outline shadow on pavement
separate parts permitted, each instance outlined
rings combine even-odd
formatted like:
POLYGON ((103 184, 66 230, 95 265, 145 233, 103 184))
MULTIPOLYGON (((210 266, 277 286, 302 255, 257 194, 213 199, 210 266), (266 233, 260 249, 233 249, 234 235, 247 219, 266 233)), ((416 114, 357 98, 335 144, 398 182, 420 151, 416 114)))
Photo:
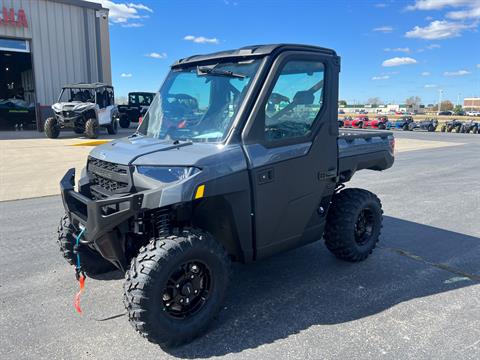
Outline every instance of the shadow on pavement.
POLYGON ((236 266, 229 293, 224 307, 208 334, 185 346, 168 351, 171 355, 190 358, 203 358, 239 352, 283 339, 315 325, 337 324, 361 319, 381 312, 403 302, 477 284, 480 279, 480 238, 385 216, 384 232, 378 249, 364 262, 355 264, 343 262, 334 258, 320 242, 247 266, 236 266))

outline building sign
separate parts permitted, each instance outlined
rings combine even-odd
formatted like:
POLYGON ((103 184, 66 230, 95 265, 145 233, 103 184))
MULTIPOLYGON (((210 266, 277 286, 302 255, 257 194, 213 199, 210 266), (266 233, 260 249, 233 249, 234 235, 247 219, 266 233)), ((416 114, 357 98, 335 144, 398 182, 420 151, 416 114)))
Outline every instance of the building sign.
POLYGON ((19 9, 16 15, 13 8, 8 9, 7 7, 3 7, 2 12, 0 15, 0 25, 6 25, 19 27, 28 28, 28 24, 25 12, 23 9, 19 9))

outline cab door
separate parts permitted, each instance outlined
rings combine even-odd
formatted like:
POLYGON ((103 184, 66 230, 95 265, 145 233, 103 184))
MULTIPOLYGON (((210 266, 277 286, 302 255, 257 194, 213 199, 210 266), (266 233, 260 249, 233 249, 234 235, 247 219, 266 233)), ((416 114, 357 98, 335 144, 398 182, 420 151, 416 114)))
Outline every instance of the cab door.
POLYGON ((337 164, 337 134, 338 68, 327 55, 311 53, 285 52, 278 56, 271 68, 242 135, 245 152, 247 156, 254 203, 252 214, 253 218, 254 248, 257 258, 263 257, 317 240, 322 237, 327 212, 331 196, 336 186, 337 164))

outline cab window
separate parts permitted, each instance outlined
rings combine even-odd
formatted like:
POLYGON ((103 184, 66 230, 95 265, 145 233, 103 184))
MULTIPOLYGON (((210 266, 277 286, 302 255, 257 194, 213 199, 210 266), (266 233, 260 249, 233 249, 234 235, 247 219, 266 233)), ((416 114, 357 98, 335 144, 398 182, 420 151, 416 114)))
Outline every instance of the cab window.
POLYGON ((287 62, 282 68, 280 73, 265 105, 265 140, 272 141, 308 136, 311 132, 312 127, 323 105, 324 71, 324 64, 317 61, 296 60, 287 62))

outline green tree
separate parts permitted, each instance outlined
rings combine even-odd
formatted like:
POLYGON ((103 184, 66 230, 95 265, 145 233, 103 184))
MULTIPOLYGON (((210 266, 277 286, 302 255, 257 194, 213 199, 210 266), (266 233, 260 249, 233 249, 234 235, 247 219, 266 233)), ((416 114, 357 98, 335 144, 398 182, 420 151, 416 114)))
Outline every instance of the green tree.
POLYGON ((459 112, 463 111, 462 105, 459 104, 454 107, 454 111, 455 113, 459 113, 459 112))
POLYGON ((338 105, 341 105, 346 106, 347 105, 347 101, 345 100, 339 100, 338 105))

